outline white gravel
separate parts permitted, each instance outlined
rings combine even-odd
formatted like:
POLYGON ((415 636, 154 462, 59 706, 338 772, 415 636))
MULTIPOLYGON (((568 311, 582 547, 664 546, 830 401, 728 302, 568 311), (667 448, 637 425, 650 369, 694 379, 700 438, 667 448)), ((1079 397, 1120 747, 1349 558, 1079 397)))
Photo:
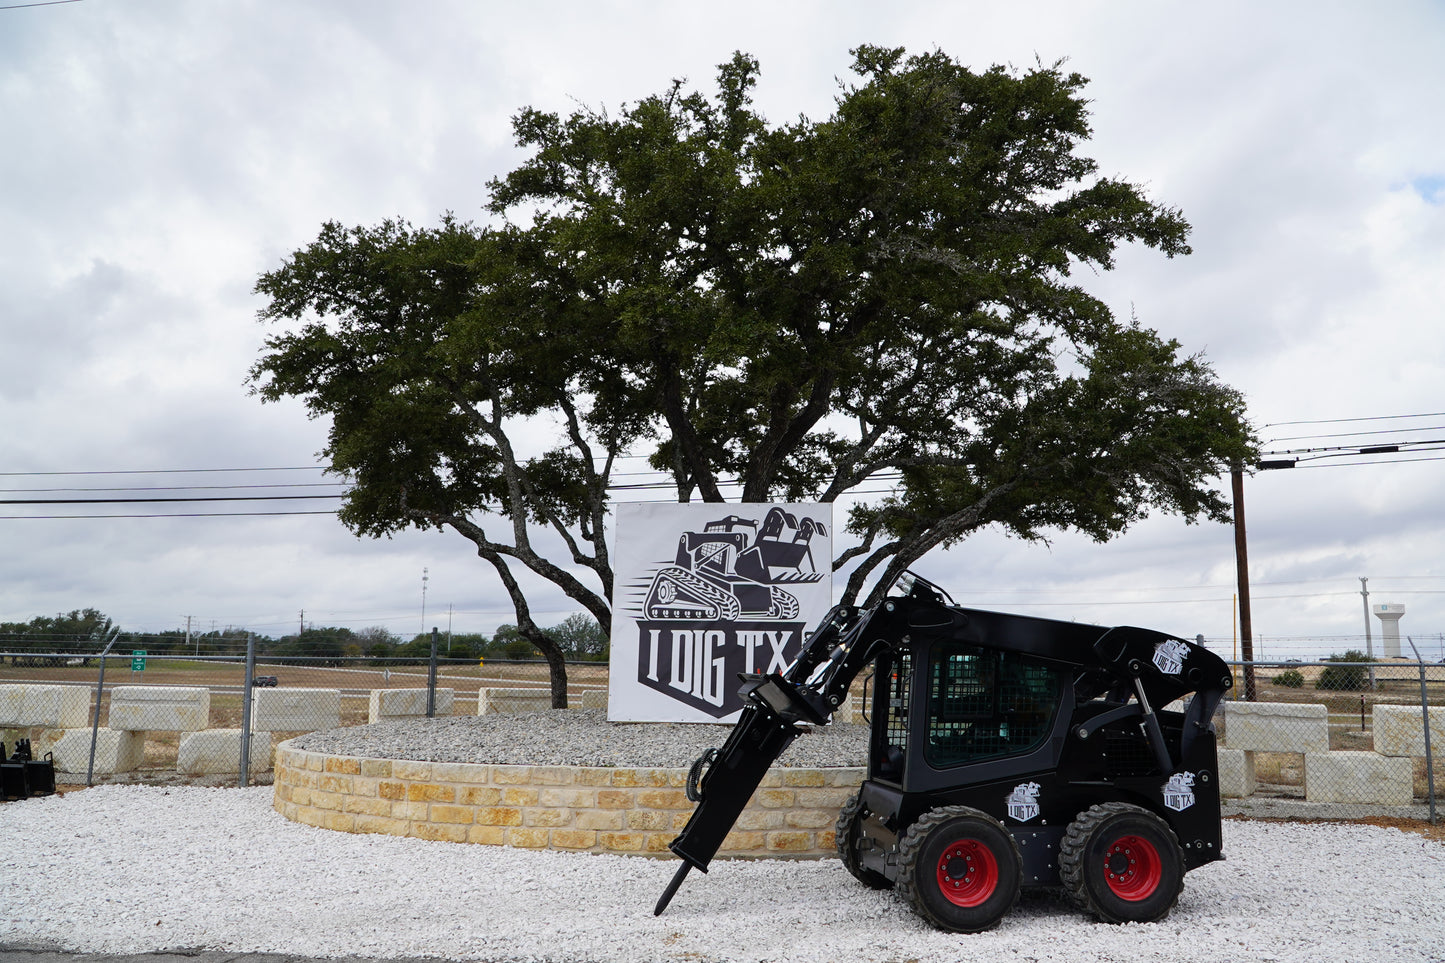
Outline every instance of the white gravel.
POLYGON ((1112 926, 1091 922, 1057 899, 1029 897, 993 932, 972 936, 946 934, 924 927, 893 894, 869 891, 852 880, 836 861, 716 861, 708 875, 693 873, 662 918, 650 912, 676 861, 538 852, 331 832, 287 822, 271 809, 272 790, 105 786, 0 805, 0 944, 51 943, 65 949, 109 953, 194 949, 363 957, 433 956, 460 960, 637 961, 1109 961, 1437 962, 1445 958, 1445 846, 1398 830, 1336 824, 1226 822, 1226 860, 1191 873, 1175 914, 1161 924, 1112 926))
MULTIPOLYGON (((396 720, 315 732, 296 737, 291 744, 305 750, 382 759, 489 764, 687 768, 706 749, 723 745, 733 726, 666 723, 626 724, 608 722, 604 709, 570 709, 513 714, 509 713, 396 720)), ((836 724, 810 730, 792 743, 776 763, 780 767, 863 766, 866 762, 869 729, 866 725, 836 724)))

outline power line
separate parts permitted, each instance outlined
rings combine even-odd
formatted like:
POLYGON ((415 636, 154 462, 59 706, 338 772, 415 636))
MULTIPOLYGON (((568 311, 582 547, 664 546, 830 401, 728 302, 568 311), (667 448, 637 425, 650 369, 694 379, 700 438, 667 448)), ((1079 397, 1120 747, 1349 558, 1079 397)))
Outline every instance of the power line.
POLYGON ((335 515, 335 511, 317 511, 227 512, 167 513, 154 513, 59 515, 0 515, 0 520, 51 520, 72 519, 79 520, 92 519, 173 518, 214 517, 266 517, 304 515, 335 515))
POLYGON ((146 499, 0 499, 0 505, 149 505, 160 502, 304 502, 316 499, 345 499, 343 495, 189 495, 187 496, 153 497, 146 499))
POLYGON ((14 4, 0 6, 0 10, 17 9, 58 5, 68 3, 81 2, 81 0, 37 0, 37 2, 14 4))
POLYGON ((1356 437, 1405 433, 1420 431, 1432 431, 1445 430, 1445 426, 1434 425, 1430 426, 1415 426, 1410 428, 1396 429, 1382 429, 1370 431, 1362 431, 1282 437, 1272 439, 1270 443, 1314 439, 1322 439, 1356 437))
POLYGON ((1434 457, 1412 458, 1376 459, 1367 461, 1347 462, 1339 462, 1327 464, 1299 464, 1295 467, 1304 469, 1315 468, 1330 468, 1403 463, 1420 462, 1428 462, 1445 460, 1445 456, 1432 456, 1434 457))
POLYGON ((1266 428, 1301 425, 1338 424, 1371 421, 1398 420, 1431 417, 1445 417, 1445 412, 1434 412, 1417 414, 1374 416, 1313 420, 1285 421, 1265 424, 1260 428, 1266 428))
POLYGON ((13 494, 33 494, 71 492, 119 492, 142 491, 186 491, 282 489, 325 487, 336 487, 348 483, 334 482, 306 483, 295 483, 228 485, 96 487, 72 488, 22 488, 0 489, 0 493, 13 494))
POLYGON ((282 471, 328 471, 325 466, 306 466, 253 467, 247 468, 196 468, 174 469, 99 470, 73 471, 48 471, 0 472, 0 477, 86 476, 114 475, 215 473, 277 472, 282 471))

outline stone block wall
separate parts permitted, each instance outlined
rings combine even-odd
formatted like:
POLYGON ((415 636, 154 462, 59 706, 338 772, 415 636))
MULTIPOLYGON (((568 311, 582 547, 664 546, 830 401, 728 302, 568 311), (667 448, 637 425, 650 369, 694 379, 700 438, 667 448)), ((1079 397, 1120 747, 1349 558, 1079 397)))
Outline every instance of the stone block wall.
MULTIPOLYGON (((428 694, 427 688, 407 688, 403 689, 372 689, 369 700, 368 723, 392 719, 426 717, 428 694)), ((452 714, 455 698, 455 689, 438 687, 435 692, 434 711, 435 716, 448 716, 452 714)))
MULTIPOLYGON (((578 851, 662 856, 695 807, 685 796, 686 769, 477 765, 397 761, 326 755, 294 749, 288 740, 277 749, 273 808, 292 821, 346 832, 386 834, 455 842, 578 851)), ((834 829, 838 812, 863 778, 862 768, 815 769, 777 768, 769 772, 722 846, 720 857, 820 857, 834 854, 834 829)))
MULTIPOLYGON (((1386 756, 1425 756, 1424 713, 1419 706, 1377 704, 1372 709, 1375 751, 1386 756)), ((1431 748, 1434 755, 1445 754, 1445 706, 1432 706, 1429 715, 1431 748)))
POLYGON ((1361 804, 1409 805, 1413 800, 1413 762, 1410 758, 1390 757, 1367 751, 1333 751, 1305 754, 1306 784, 1306 801, 1311 802, 1361 804))
POLYGON ((109 728, 137 732, 149 731, 198 732, 209 727, 210 689, 203 686, 116 686, 111 689, 108 722, 109 728))
POLYGON ((77 686, 38 684, 0 684, 0 727, 30 728, 77 729, 88 725, 91 703, 89 689, 77 686))
MULTIPOLYGON (((101 728, 96 731, 94 763, 94 773, 115 774, 129 772, 139 767, 144 758, 145 732, 101 728)), ((70 729, 51 747, 56 771, 74 774, 86 773, 90 769, 92 733, 91 729, 70 729)))
POLYGON ((1322 704, 1227 702, 1222 707, 1225 721, 1224 744, 1227 748, 1252 751, 1308 753, 1329 751, 1327 708, 1322 704))
MULTIPOLYGON (((204 775, 238 773, 240 769, 241 748, 243 733, 242 729, 212 729, 188 734, 180 741, 177 762, 177 772, 190 775, 204 775)), ((270 766, 271 733, 252 731, 248 768, 251 773, 264 772, 270 766)))
POLYGON ((478 693, 478 716, 493 713, 523 713, 549 710, 551 706, 551 689, 536 687, 532 688, 516 687, 514 688, 481 688, 478 693))
POLYGON ((1217 749, 1220 794, 1227 798, 1243 798, 1253 795, 1257 788, 1254 751, 1226 749, 1217 749))
POLYGON ((254 691, 251 724, 254 729, 271 732, 288 732, 315 731, 339 727, 341 695, 338 689, 289 688, 259 688, 254 691))

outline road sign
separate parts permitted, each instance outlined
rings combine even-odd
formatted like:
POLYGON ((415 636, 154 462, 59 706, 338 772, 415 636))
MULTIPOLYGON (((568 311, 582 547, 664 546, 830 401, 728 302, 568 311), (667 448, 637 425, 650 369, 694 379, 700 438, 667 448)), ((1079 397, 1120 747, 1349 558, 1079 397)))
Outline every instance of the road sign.
POLYGON ((146 666, 145 657, 147 654, 146 650, 133 650, 132 656, 131 669, 134 672, 143 672, 146 666))

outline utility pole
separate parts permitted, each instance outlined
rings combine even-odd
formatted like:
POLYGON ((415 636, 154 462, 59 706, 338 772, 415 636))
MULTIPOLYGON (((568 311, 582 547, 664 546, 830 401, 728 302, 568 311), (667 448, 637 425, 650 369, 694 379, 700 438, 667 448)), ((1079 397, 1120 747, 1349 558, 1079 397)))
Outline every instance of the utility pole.
POLYGON ((1233 502, 1241 643, 1245 680, 1245 701, 1256 702, 1256 682, 1253 663, 1253 647, 1249 587, 1246 529, 1243 499, 1243 467, 1235 467, 1231 473, 1233 502))
POLYGON ((1371 664, 1368 671, 1371 691, 1376 690, 1376 674, 1374 664, 1370 617, 1369 594, 1367 588, 1367 577, 1360 577, 1362 587, 1361 591, 1365 624, 1365 633, 1366 655, 1371 664))
POLYGON ((426 602, 427 586, 429 579, 429 572, 428 568, 424 567, 422 581, 421 612, 422 632, 425 633, 426 627, 426 620, 425 616, 426 610, 426 602))
MULTIPOLYGON (((187 614, 186 633, 186 646, 190 647, 192 638, 191 631, 191 627, 193 616, 187 614)), ((196 643, 195 653, 198 657, 199 651, 199 639, 196 643)))

